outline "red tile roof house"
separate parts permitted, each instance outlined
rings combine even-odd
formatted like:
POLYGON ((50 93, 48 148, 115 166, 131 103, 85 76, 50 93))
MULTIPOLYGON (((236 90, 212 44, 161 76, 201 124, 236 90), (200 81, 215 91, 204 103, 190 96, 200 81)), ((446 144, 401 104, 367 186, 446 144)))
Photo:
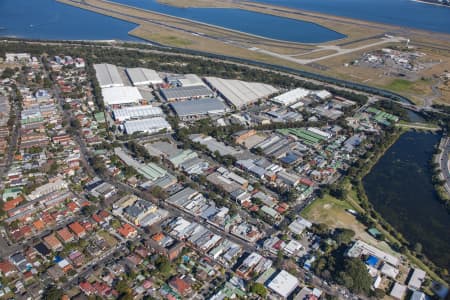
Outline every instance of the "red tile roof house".
POLYGON ((44 241, 47 245, 52 251, 56 251, 62 249, 63 247, 61 243, 56 237, 54 233, 49 235, 45 237, 44 236, 44 241))
POLYGON ((0 262, 0 272, 2 276, 8 277, 14 275, 17 271, 15 267, 9 261, 5 260, 0 262))
POLYGON ((73 233, 79 238, 83 238, 86 234, 86 231, 84 227, 78 222, 73 222, 75 223, 72 223, 68 226, 73 233))
POLYGON ((65 227, 57 231, 57 235, 60 240, 65 243, 68 243, 74 240, 74 236, 73 235, 67 228, 68 227, 65 227))
POLYGON ((122 236, 126 238, 130 238, 136 236, 137 234, 137 233, 136 229, 129 224, 127 223, 126 223, 121 227, 117 229, 118 233, 122 235, 122 236))
POLYGON ((103 224, 104 223, 104 219, 97 214, 93 214, 92 217, 92 218, 95 222, 99 224, 103 224))
POLYGON ((85 281, 85 282, 80 283, 79 286, 80 290, 84 292, 87 296, 89 296, 95 293, 96 290, 95 289, 90 283, 85 281))
POLYGON ((185 296, 190 293, 192 292, 192 290, 191 285, 182 278, 183 277, 175 276, 177 277, 173 277, 169 282, 169 286, 178 292, 181 296, 185 296))

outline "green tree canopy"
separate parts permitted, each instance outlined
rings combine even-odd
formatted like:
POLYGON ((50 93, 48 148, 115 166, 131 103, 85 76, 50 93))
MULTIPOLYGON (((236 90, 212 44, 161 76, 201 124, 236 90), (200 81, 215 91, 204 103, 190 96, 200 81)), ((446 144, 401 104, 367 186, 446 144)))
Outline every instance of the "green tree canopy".
POLYGON ((265 298, 267 294, 267 290, 263 284, 259 283, 252 283, 249 288, 250 292, 258 295, 262 297, 263 298, 265 298))
POLYGON ((369 274, 365 265, 360 259, 353 258, 344 260, 344 267, 343 271, 339 272, 338 283, 342 284, 351 290, 352 292, 368 294, 372 283, 372 279, 369 274))

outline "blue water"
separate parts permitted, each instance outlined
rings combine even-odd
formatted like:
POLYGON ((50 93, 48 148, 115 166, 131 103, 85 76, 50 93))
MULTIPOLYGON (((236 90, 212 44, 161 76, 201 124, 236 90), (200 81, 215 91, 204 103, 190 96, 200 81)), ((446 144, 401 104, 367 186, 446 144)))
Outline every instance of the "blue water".
POLYGON ((306 10, 370 21, 420 29, 446 33, 450 33, 450 7, 445 7, 416 2, 409 0, 253 0, 257 2, 268 3, 275 5, 286 6, 306 10))
MULTIPOLYGON (((77 8, 58 3, 53 0, 0 0, 0 36, 12 36, 26 38, 51 39, 103 39, 136 40, 126 33, 136 26, 130 23, 104 16, 77 8)), ((262 2, 354 18, 446 33, 450 33, 450 8, 414 2, 410 0, 255 0, 262 2)), ((341 34, 315 24, 234 9, 215 9, 177 8, 159 4, 152 0, 115 0, 123 3, 212 24, 271 38, 303 42, 322 42, 342 38, 341 34)))
POLYGON ((346 36, 339 33, 319 25, 313 23, 258 13, 237 9, 215 8, 181 8, 160 4, 153 0, 112 0, 118 3, 126 4, 132 6, 151 10, 175 16, 223 27, 269 38, 294 42, 309 43, 320 43, 343 38, 346 36))
POLYGON ((128 31, 132 30, 137 25, 109 17, 59 3, 53 0, 0 0, 0 36, 39 39, 49 39, 53 40, 57 39, 78 40, 82 39, 89 40, 107 40, 111 39, 124 40, 139 40, 127 35, 128 31))
POLYGON ((368 175, 362 180, 369 200, 378 212, 412 244, 421 243, 425 254, 438 265, 450 271, 450 217, 444 206, 439 200, 433 185, 430 164, 435 145, 439 142, 441 136, 428 133, 409 131, 401 136, 376 164, 368 175))

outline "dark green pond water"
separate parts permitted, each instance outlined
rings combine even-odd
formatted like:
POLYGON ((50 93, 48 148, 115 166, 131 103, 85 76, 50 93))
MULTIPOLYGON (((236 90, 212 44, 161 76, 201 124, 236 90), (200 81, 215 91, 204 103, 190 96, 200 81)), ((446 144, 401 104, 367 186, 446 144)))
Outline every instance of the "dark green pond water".
POLYGON ((432 175, 429 163, 433 153, 433 147, 439 142, 440 136, 435 134, 414 132, 404 133, 379 161, 368 175, 364 178, 363 183, 368 197, 375 208, 390 224, 405 236, 412 244, 421 243, 423 247, 423 253, 439 266, 450 269, 450 215, 439 201, 431 180, 432 175))

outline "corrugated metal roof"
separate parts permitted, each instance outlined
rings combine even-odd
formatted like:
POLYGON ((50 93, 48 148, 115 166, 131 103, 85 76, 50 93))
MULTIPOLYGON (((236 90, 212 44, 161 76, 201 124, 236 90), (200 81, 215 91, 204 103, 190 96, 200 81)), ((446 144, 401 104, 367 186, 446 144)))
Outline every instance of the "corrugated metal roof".
POLYGON ((96 72, 96 76, 99 83, 100 87, 104 88, 105 87, 122 86, 124 85, 118 70, 116 66, 115 65, 107 64, 96 64, 95 63, 94 68, 96 72))
POLYGON ((208 88, 205 86, 189 86, 187 87, 177 87, 173 88, 161 89, 161 93, 165 99, 169 101, 170 100, 183 99, 213 96, 213 92, 208 88))
POLYGON ((161 108, 159 107, 154 107, 150 105, 141 105, 143 106, 138 106, 126 107, 121 109, 113 110, 113 114, 115 119, 121 121, 127 120, 129 119, 146 117, 153 116, 162 116, 163 112, 161 108))
POLYGON ((216 98, 208 98, 206 99, 201 99, 172 103, 170 104, 178 116, 182 117, 186 116, 224 113, 227 108, 223 102, 216 98))
POLYGON ((139 132, 139 131, 152 133, 164 129, 171 130, 171 126, 170 125, 164 118, 160 117, 155 117, 157 118, 144 119, 140 120, 128 121, 124 123, 126 133, 128 134, 132 134, 135 132, 139 132))
POLYGON ((163 81, 159 75, 155 70, 144 68, 127 68, 126 71, 128 76, 134 85, 142 85, 155 84, 159 84, 163 83, 163 81))

